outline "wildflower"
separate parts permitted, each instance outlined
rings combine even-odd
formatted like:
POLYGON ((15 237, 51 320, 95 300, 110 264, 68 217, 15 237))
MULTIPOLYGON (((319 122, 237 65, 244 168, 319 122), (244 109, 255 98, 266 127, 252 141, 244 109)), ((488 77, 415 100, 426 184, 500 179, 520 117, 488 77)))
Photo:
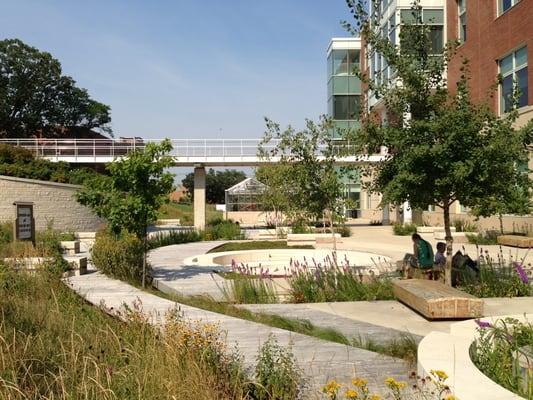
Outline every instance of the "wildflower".
POLYGON ((446 396, 444 400, 457 400, 457 398, 453 395, 450 395, 446 396))
POLYGON ((345 398, 351 400, 359 399, 357 398, 359 397, 357 392, 358 391, 356 391, 352 389, 348 389, 345 393, 345 398))
POLYGON ((340 390, 341 385, 334 380, 331 380, 325 385, 321 388, 322 392, 326 394, 330 399, 335 399, 337 395, 339 388, 340 390))
POLYGON ((486 321, 482 321, 478 319, 476 319, 475 322, 479 327, 483 329, 486 328, 490 328, 492 325, 488 322, 486 321))
POLYGON ((529 284, 529 280, 527 275, 526 272, 521 264, 517 262, 513 262, 514 266, 521 280, 524 284, 529 284))
POLYGON ((385 380, 385 383, 390 389, 398 391, 406 387, 406 382, 400 381, 396 381, 394 378, 390 377, 385 380))
POLYGON ((368 380, 363 378, 357 378, 357 377, 352 379, 352 383, 355 387, 359 387, 360 388, 364 387, 368 384, 368 380))
POLYGON ((370 400, 382 400, 381 396, 377 395, 378 394, 374 394, 372 395, 367 399, 370 400))
POLYGON ((431 370, 430 373, 434 376, 438 378, 439 380, 444 381, 449 378, 445 371, 439 370, 431 370))

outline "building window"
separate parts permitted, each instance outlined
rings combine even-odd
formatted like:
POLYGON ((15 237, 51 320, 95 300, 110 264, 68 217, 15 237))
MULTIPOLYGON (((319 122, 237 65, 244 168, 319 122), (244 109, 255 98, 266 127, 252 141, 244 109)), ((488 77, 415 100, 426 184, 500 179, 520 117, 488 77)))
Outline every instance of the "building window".
POLYGON ((418 12, 411 9, 404 9, 400 11, 401 23, 404 24, 416 25, 422 23, 429 26, 429 36, 432 53, 440 55, 444 47, 444 11, 441 9, 423 9, 418 12))
POLYGON ((461 42, 465 42, 467 37, 467 22, 466 5, 466 1, 468 0, 460 0, 458 1, 459 31, 459 39, 461 42))
POLYGON ((500 89, 500 109, 501 113, 505 113, 511 110, 513 103, 513 93, 514 89, 519 89, 520 92, 517 105, 518 108, 523 107, 528 105, 528 70, 527 47, 524 47, 499 60, 499 65, 500 73, 502 77, 502 81, 500 89))
POLYGON ((498 4, 499 13, 500 15, 504 13, 509 9, 518 3, 519 3, 520 0, 498 0, 499 6, 498 4))
POLYGON ((359 67, 360 63, 360 50, 333 50, 331 53, 330 58, 328 58, 328 76, 337 75, 354 75, 354 71, 355 67, 359 67))
POLYGON ((334 95, 333 98, 333 120, 355 120, 359 118, 360 110, 360 95, 334 95))

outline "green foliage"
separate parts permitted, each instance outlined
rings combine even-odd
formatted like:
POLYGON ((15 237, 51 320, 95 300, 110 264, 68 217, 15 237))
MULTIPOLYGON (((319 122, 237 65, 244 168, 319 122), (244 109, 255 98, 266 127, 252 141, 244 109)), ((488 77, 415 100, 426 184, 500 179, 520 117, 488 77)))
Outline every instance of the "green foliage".
POLYGON ((464 219, 456 219, 452 221, 452 225, 456 228, 456 232, 477 232, 478 228, 476 224, 464 219))
POLYGON ((173 175, 165 170, 172 166, 173 159, 168 155, 172 148, 171 141, 167 139, 158 144, 149 142, 144 149, 134 151, 124 158, 116 160, 108 165, 109 176, 99 175, 85 182, 84 186, 77 194, 77 199, 80 203, 93 209, 97 215, 106 219, 111 229, 117 236, 123 229, 133 233, 142 241, 146 234, 148 224, 156 220, 159 208, 168 200, 168 195, 173 189, 173 175))
POLYGON ((407 223, 403 224, 399 223, 394 223, 393 226, 393 231, 394 235, 405 236, 409 236, 417 232, 417 225, 413 223, 407 223))
POLYGON ((458 271, 458 285, 460 289, 479 298, 494 297, 516 297, 533 296, 533 286, 529 283, 524 283, 521 279, 517 271, 516 266, 504 260, 501 254, 494 261, 487 253, 480 256, 480 273, 478 278, 470 274, 462 274, 458 271))
POLYGON ((313 246, 309 245, 297 246, 288 246, 286 241, 277 241, 265 240, 263 241, 255 241, 235 242, 225 243, 212 249, 207 252, 210 253, 223 252, 230 251, 247 250, 268 249, 309 249, 313 249, 313 246))
POLYGON ((276 291, 272 279, 251 274, 241 273, 236 273, 232 275, 232 279, 227 279, 222 288, 221 288, 226 301, 238 304, 269 304, 278 302, 276 291))
POLYGON ((468 234, 466 235, 469 243, 479 245, 495 245, 497 244, 497 240, 498 232, 494 231, 484 231, 486 232, 481 232, 477 235, 473 234, 468 234))
POLYGON ((2 375, 0 398, 17 400, 34 399, 87 399, 158 400, 164 398, 210 400, 230 399, 241 400, 249 399, 254 387, 246 376, 238 354, 224 347, 222 334, 212 327, 203 324, 191 325, 174 314, 167 315, 165 326, 158 329, 150 325, 147 319, 141 315, 142 304, 138 303, 136 308, 122 314, 127 323, 109 316, 77 295, 58 279, 42 274, 28 275, 2 269, 0 275, 0 368, 2 375), (191 344, 193 338, 198 340, 191 344))
MULTIPOLYGON (((305 129, 297 131, 290 126, 282 131, 280 125, 266 118, 266 130, 258 153, 260 157, 266 159, 279 158, 278 166, 274 168, 264 169, 264 183, 270 187, 269 191, 277 191, 285 197, 285 202, 279 202, 278 208, 286 208, 283 210, 290 218, 301 217, 310 220, 320 220, 326 212, 330 220, 330 226, 335 221, 342 219, 342 211, 346 202, 344 198, 345 189, 341 178, 349 173, 336 167, 336 158, 339 152, 330 133, 331 121, 322 117, 318 124, 307 119, 305 129)), ((271 204, 278 203, 278 199, 271 204)))
MULTIPOLYGON (((246 175, 243 171, 232 170, 216 171, 211 168, 207 171, 206 178, 206 201, 211 204, 225 204, 225 190, 246 179, 246 175)), ((182 181, 182 185, 186 188, 192 199, 194 198, 194 173, 188 173, 182 181)))
POLYGON ((356 337, 353 341, 352 345, 356 347, 363 348, 377 353, 384 354, 394 357, 404 359, 412 366, 416 365, 417 358, 418 344, 417 340, 411 334, 402 334, 398 337, 385 342, 377 342, 370 337, 356 337))
POLYGON ((289 348, 285 348, 279 345, 275 337, 271 335, 261 348, 256 361, 255 376, 257 384, 254 396, 257 400, 292 400, 298 398, 301 393, 302 373, 298 368, 294 356, 289 348))
POLYGON ((95 171, 88 168, 72 168, 69 164, 61 162, 54 162, 43 159, 35 158, 31 151, 23 148, 6 144, 0 144, 0 175, 12 176, 22 178, 57 182, 62 183, 81 184, 87 179, 95 175, 95 171))
POLYGON ((291 230, 293 234, 301 234, 312 233, 312 229, 308 224, 306 220, 302 218, 297 218, 291 225, 291 230))
POLYGON ((13 241, 14 227, 12 222, 3 222, 1 223, 0 224, 0 246, 9 243, 13 241))
POLYGON ((518 357, 523 356, 529 358, 529 363, 533 354, 528 353, 526 347, 533 349, 533 325, 529 323, 522 323, 515 319, 505 318, 496 321, 493 325, 480 323, 482 326, 478 328, 479 336, 471 347, 471 357, 474 363, 485 375, 498 384, 527 399, 533 399, 533 371, 526 369, 524 377, 521 375, 518 357), (527 386, 523 380, 527 376, 528 380, 527 386))
POLYGON ((244 239, 244 235, 241 231, 240 225, 238 223, 231 220, 223 220, 218 218, 209 222, 205 229, 204 234, 204 240, 231 240, 244 239))
MULTIPOLYGON (((161 206, 158 212, 158 219, 179 219, 181 225, 185 226, 189 226, 193 225, 193 204, 170 202, 161 206)), ((216 218, 222 218, 222 212, 216 210, 214 205, 210 204, 206 204, 206 216, 207 222, 216 218)))
POLYGON ((86 89, 79 88, 71 77, 62 74, 60 62, 49 54, 28 45, 17 39, 0 40, 0 136, 9 137, 32 137, 40 132, 45 135, 58 134, 58 127, 73 127, 98 128, 106 132, 111 132, 109 124, 111 120, 110 113, 110 107, 91 99, 86 89))
POLYGON ((161 231, 154 234, 149 237, 147 245, 148 245, 148 249, 154 249, 160 247, 184 243, 194 242, 202 240, 202 235, 194 230, 181 231, 173 230, 168 231, 161 231))
MULTIPOLYGON (((143 263, 144 247, 142 241, 133 234, 124 231, 119 237, 106 231, 97 233, 96 239, 91 252, 93 264, 99 271, 107 275, 135 284, 141 283, 143 274, 143 263)), ((149 279, 150 276, 150 268, 148 264, 146 272, 149 279)))

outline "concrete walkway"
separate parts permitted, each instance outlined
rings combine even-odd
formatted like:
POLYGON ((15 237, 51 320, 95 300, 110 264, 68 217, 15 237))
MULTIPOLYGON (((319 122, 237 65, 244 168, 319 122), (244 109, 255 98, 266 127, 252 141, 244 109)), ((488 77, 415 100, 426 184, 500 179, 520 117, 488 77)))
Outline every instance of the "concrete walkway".
MULTIPOLYGON (((125 305, 132 307, 135 302, 141 302, 143 312, 150 316, 153 323, 162 323, 167 310, 177 307, 183 313, 183 317, 189 320, 199 320, 216 324, 226 335, 227 344, 229 348, 236 346, 242 355, 247 366, 254 365, 260 347, 272 334, 282 346, 291 345, 293 353, 308 381, 311 398, 318 396, 318 389, 329 379, 335 378, 340 382, 348 383, 354 375, 368 379, 370 388, 374 391, 381 393, 384 389, 383 381, 390 376, 405 380, 409 372, 406 364, 401 360, 361 349, 325 341, 256 323, 179 304, 142 291, 121 281, 109 278, 102 274, 96 272, 69 278, 66 282, 89 302, 97 306, 105 305, 108 310, 117 311, 125 305)), ((180 251, 179 244, 175 250, 180 251)))

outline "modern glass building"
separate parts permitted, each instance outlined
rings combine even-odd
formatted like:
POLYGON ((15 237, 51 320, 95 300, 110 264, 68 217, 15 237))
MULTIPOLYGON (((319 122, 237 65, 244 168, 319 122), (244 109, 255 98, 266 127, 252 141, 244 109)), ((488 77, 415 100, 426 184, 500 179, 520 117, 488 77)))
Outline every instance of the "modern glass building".
MULTIPOLYGON (((341 140, 345 130, 358 127, 361 102, 361 81, 355 75, 354 69, 360 66, 361 48, 361 42, 359 38, 331 38, 327 51, 327 95, 328 115, 332 118, 333 122, 331 133, 334 139, 341 140)), ((356 217, 360 212, 360 195, 361 189, 359 173, 354 173, 352 177, 346 179, 346 196, 352 199, 355 205, 355 209, 346 211, 349 217, 356 217)))

